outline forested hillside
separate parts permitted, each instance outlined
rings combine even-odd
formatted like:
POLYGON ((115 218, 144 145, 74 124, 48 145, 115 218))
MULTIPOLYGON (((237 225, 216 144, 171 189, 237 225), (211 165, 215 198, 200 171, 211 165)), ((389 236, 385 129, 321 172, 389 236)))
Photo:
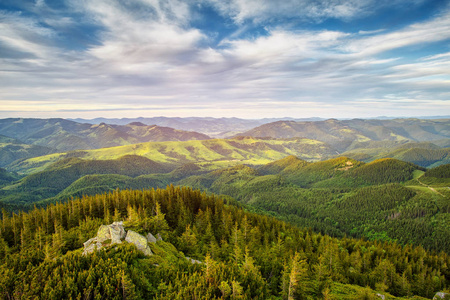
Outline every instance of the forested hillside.
POLYGON ((450 138, 450 123, 449 119, 435 120, 403 119, 385 120, 365 120, 361 119, 343 120, 330 119, 325 121, 309 122, 282 121, 266 124, 243 133, 244 136, 285 138, 302 137, 319 140, 327 143, 340 150, 344 150, 348 148, 355 142, 382 141, 437 141, 450 138))
MULTIPOLYGON (((114 160, 83 160, 75 157, 62 159, 53 164, 44 170, 25 177, 21 180, 3 189, 0 189, 0 198, 3 203, 8 203, 12 205, 32 206, 35 202, 56 196, 61 192, 83 176, 90 175, 111 174, 135 177, 146 174, 166 173, 172 170, 172 167, 157 163, 145 157, 133 155, 126 155, 114 160)), ((85 190, 97 183, 94 181, 88 181, 83 187, 85 190)), ((111 181, 107 183, 110 189, 114 190, 118 183, 111 181)), ((95 192, 91 188, 90 193, 95 192)), ((77 193, 72 193, 71 196, 77 193)))
MULTIPOLYGON (((146 154, 134 151, 129 147, 121 148, 121 155, 133 154, 157 156, 156 160, 185 163, 190 162, 208 162, 215 164, 225 156, 247 163, 255 164, 257 162, 246 159, 241 150, 255 152, 251 149, 235 149, 233 142, 241 144, 242 139, 249 139, 250 135, 255 140, 261 141, 261 136, 273 141, 278 138, 294 140, 298 143, 298 147, 289 146, 291 152, 280 148, 280 144, 271 142, 266 154, 257 153, 267 159, 257 163, 264 164, 291 154, 309 161, 315 161, 341 156, 345 156, 361 161, 368 162, 383 158, 393 158, 413 163, 425 167, 433 167, 450 163, 450 139, 448 135, 449 125, 448 120, 430 120, 408 119, 386 120, 354 120, 298 121, 289 120, 266 123, 271 120, 242 120, 238 119, 154 118, 158 124, 172 124, 180 129, 145 124, 136 120, 148 122, 153 119, 129 119, 130 123, 124 124, 124 120, 117 121, 120 125, 102 123, 96 124, 79 123, 63 119, 0 119, 0 166, 10 170, 29 174, 40 169, 36 166, 44 162, 50 157, 53 163, 62 154, 40 158, 36 158, 47 154, 77 150, 85 150, 153 142, 203 140, 210 139, 207 135, 185 130, 191 128, 205 128, 216 133, 215 136, 223 137, 233 135, 216 132, 228 126, 230 131, 253 124, 268 123, 244 133, 238 138, 218 140, 202 145, 196 144, 190 145, 158 144, 161 150, 146 154), (284 155, 269 155, 273 151, 283 153, 284 155), (215 146, 219 155, 213 153, 215 146)), ((76 151, 72 154, 80 157, 80 151, 76 151)), ((115 155, 106 157, 110 159, 119 157, 115 155)), ((95 159, 104 159, 101 154, 95 159)))
POLYGON ((368 162, 378 159, 385 158, 392 158, 413 163, 423 167, 432 168, 440 165, 449 164, 450 162, 450 148, 440 148, 434 144, 412 143, 408 143, 392 148, 357 148, 357 149, 344 152, 343 154, 352 158, 368 162))
MULTIPOLYGON (((113 118, 77 119, 71 119, 74 121, 81 123, 99 124, 102 123, 124 125, 134 122, 138 122, 150 125, 150 124, 184 130, 199 132, 203 133, 215 138, 226 138, 251 129, 264 124, 286 119, 287 118, 273 118, 255 119, 225 118, 199 117, 187 117, 183 118, 177 117, 152 117, 150 118, 140 117, 138 118, 113 118)), ((313 121, 324 120, 321 118, 316 118, 304 118, 298 119, 288 118, 289 120, 302 121, 313 121)))
POLYGON ((116 188, 129 189, 163 188, 170 184, 188 186, 217 194, 230 196, 254 210, 271 214, 279 218, 304 227, 312 227, 314 231, 339 237, 349 236, 388 241, 397 241, 402 244, 421 245, 427 249, 450 252, 450 199, 448 165, 428 170, 413 164, 393 159, 381 159, 368 164, 344 157, 312 163, 292 156, 258 167, 247 166, 242 164, 209 172, 193 163, 180 166, 162 164, 143 157, 130 155, 113 160, 87 160, 76 158, 66 158, 51 165, 43 171, 32 174, 0 189, 0 205, 13 210, 32 208, 36 205, 41 206, 58 201, 64 202, 73 197, 114 191, 116 188))
POLYGON ((20 178, 19 177, 17 174, 16 174, 9 172, 2 168, 0 168, 0 186, 11 183, 12 182, 20 178))
POLYGON ((46 209, 35 209, 29 212, 10 215, 4 213, 0 228, 0 294, 3 299, 22 298, 57 299, 196 299, 376 299, 378 293, 389 299, 405 299, 410 296, 431 298, 435 293, 447 289, 450 283, 449 257, 446 253, 432 254, 420 247, 400 246, 394 243, 369 242, 350 238, 335 239, 293 226, 270 217, 249 213, 230 203, 226 204, 219 198, 185 188, 175 188, 171 186, 164 190, 116 191, 112 193, 88 197, 50 206, 46 209), (126 228, 142 233, 160 234, 162 240, 148 244, 154 254, 146 257, 132 245, 125 242, 87 255, 82 254, 83 243, 95 235, 100 225, 124 219, 126 228), (197 259, 201 263, 193 263, 185 257, 197 259))
POLYGON ((99 160, 116 159, 126 155, 138 155, 146 157, 156 162, 178 166, 189 163, 194 163, 206 170, 211 170, 239 164, 262 165, 284 157, 288 155, 295 155, 307 160, 314 161, 320 160, 335 153, 331 148, 324 143, 312 140, 299 138, 287 139, 259 139, 248 137, 240 137, 232 139, 197 140, 176 142, 152 142, 100 149, 72 151, 65 153, 60 153, 19 161, 8 166, 9 170, 25 174, 29 174, 40 171, 61 159, 71 157, 75 157, 90 160, 99 160))
POLYGON ((56 152, 56 150, 44 146, 32 145, 26 144, 18 140, 4 136, 0 135, 0 167, 4 167, 8 165, 17 160, 25 159, 33 157, 41 156, 56 152))
MULTIPOLYGON (((448 188, 450 177, 439 179, 432 177, 435 172, 431 171, 429 177, 420 176, 423 172, 420 167, 396 160, 383 160, 367 164, 354 165, 353 160, 342 158, 321 162, 306 164, 300 160, 291 157, 260 168, 264 171, 259 175, 257 170, 243 166, 236 167, 201 175, 187 177, 177 183, 212 192, 231 196, 241 202, 298 225, 312 228, 316 231, 335 236, 350 236, 389 241, 395 240, 403 244, 411 243, 423 246, 428 249, 450 252, 450 192, 448 188), (299 167, 293 169, 287 168, 266 176, 268 169, 274 170, 276 165, 285 165, 286 160, 299 167), (431 183, 433 187, 427 187, 422 181, 431 183), (441 185, 433 185, 437 180, 441 185)), ((438 169, 439 174, 446 174, 438 169)))
POLYGON ((5 136, 20 140, 24 143, 29 144, 43 146, 61 151, 67 151, 81 149, 96 149, 100 148, 134 144, 151 141, 175 141, 198 140, 210 139, 207 135, 202 134, 195 132, 191 132, 153 125, 147 125, 137 122, 125 125, 112 125, 103 123, 94 125, 85 123, 83 124, 63 119, 34 119, 12 118, 10 119, 0 119, 0 133, 5 136))

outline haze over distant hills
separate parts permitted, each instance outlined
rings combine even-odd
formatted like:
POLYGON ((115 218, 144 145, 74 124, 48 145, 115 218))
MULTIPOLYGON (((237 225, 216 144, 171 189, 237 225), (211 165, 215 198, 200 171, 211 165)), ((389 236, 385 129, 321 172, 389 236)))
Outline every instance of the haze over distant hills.
POLYGON ((91 160, 99 160, 116 159, 124 155, 137 155, 146 157, 156 162, 166 164, 175 167, 188 163, 194 163, 205 169, 210 170, 240 164, 261 165, 292 154, 311 161, 321 160, 336 153, 325 143, 313 140, 296 138, 288 139, 280 139, 241 137, 232 139, 222 139, 179 141, 151 142, 90 150, 76 150, 65 153, 57 153, 23 160, 12 163, 7 168, 12 171, 28 174, 40 171, 56 161, 66 158, 74 157, 91 160))
POLYGON ((133 122, 139 122, 150 125, 154 124, 160 126, 165 126, 177 129, 200 132, 216 138, 225 138, 241 132, 246 131, 258 126, 268 123, 275 122, 281 120, 314 121, 325 120, 322 118, 302 118, 298 119, 290 118, 274 118, 252 119, 228 118, 196 117, 178 118, 180 117, 157 117, 147 118, 142 117, 138 118, 123 118, 119 119, 115 118, 75 119, 70 119, 77 122, 95 124, 105 123, 110 124, 124 125, 133 122))
POLYGON ((63 119, 32 119, 12 118, 10 119, 0 119, 0 134, 12 138, 20 140, 24 143, 43 146, 55 149, 61 151, 67 151, 79 149, 94 149, 139 143, 153 141, 174 141, 197 140, 210 139, 207 135, 195 132, 191 132, 153 125, 147 125, 137 122, 133 122, 124 126, 107 124, 103 123, 95 124, 80 123, 63 119))
MULTIPOLYGON (((433 167, 450 162, 450 119, 429 120, 425 119, 407 119, 365 120, 361 119, 343 120, 330 119, 318 121, 297 121, 287 120, 266 123, 234 136, 263 137, 267 139, 299 138, 300 148, 292 152, 280 151, 286 155, 294 154, 304 159, 313 161, 343 155, 366 162, 381 158, 391 157, 417 164, 424 167, 433 167), (323 145, 319 153, 312 145, 323 145)), ((96 149, 108 147, 131 145, 147 142, 155 142, 201 140, 206 140, 210 137, 201 133, 145 124, 143 122, 156 122, 173 125, 186 129, 196 128, 200 131, 226 131, 218 135, 229 135, 252 125, 272 121, 272 119, 248 120, 233 118, 163 118, 111 119, 117 122, 135 121, 123 126, 103 123, 96 124, 80 123, 63 119, 0 119, 0 167, 11 167, 11 170, 22 171, 24 164, 28 170, 29 162, 14 161, 60 152, 96 149)), ((169 161, 192 162, 217 147, 221 152, 212 156, 215 160, 213 164, 217 164, 217 158, 224 154, 220 150, 226 141, 215 140, 206 147, 193 143, 192 148, 184 149, 185 145, 159 145, 160 149, 173 148, 169 154, 165 149, 157 155, 157 159, 170 157, 169 161)), ((246 153, 242 159, 242 150, 235 149, 233 144, 227 156, 231 158, 246 161, 246 153)), ((135 154, 134 150, 116 149, 118 154, 135 154)), ((287 141, 272 142, 279 146, 287 141)), ((278 160, 281 156, 269 156, 278 160)), ((274 152, 280 152, 278 148, 274 148, 274 152)), ((48 161, 47 157, 39 162, 48 161)), ((95 119, 100 122, 107 119, 95 119)))
POLYGON ((344 120, 330 119, 329 120, 313 122, 280 121, 262 125, 238 135, 246 136, 283 138, 300 137, 318 140, 329 145, 337 151, 337 155, 344 155, 367 162, 382 158, 395 158, 417 164, 426 167, 432 167, 450 162, 450 119, 444 119, 431 120, 425 119, 405 119, 373 120, 361 119, 344 120))
POLYGON ((335 147, 340 150, 344 150, 355 142, 380 141, 437 141, 450 138, 450 119, 432 120, 406 119, 382 120, 368 120, 360 119, 344 120, 330 119, 325 121, 310 122, 280 121, 263 125, 238 135, 247 136, 262 137, 283 138, 302 137, 319 140, 327 143, 335 147))
MULTIPOLYGON (((242 267, 253 263, 247 250, 236 248, 238 236, 273 246, 273 250, 256 247, 271 261, 289 245, 297 247, 298 234, 281 241, 289 224, 284 224, 278 242, 265 242, 274 229, 262 228, 259 238, 256 231, 247 225, 258 216, 266 224, 270 216, 303 228, 306 248, 318 255, 317 262, 328 271, 331 258, 335 265, 341 256, 336 253, 342 248, 343 262, 360 260, 369 266, 375 247, 366 245, 358 257, 349 241, 359 244, 368 242, 358 239, 374 240, 380 256, 377 268, 384 279, 386 267, 381 261, 389 247, 398 247, 400 253, 406 249, 432 250, 444 257, 450 252, 450 188, 450 120, 399 119, 389 120, 340 120, 300 121, 286 120, 267 123, 226 139, 212 139, 201 133, 145 124, 136 120, 125 125, 79 123, 62 119, 7 119, 0 121, 0 206, 5 219, 0 222, 0 258, 14 255, 26 258, 28 248, 38 253, 43 265, 56 263, 63 257, 73 262, 73 254, 81 253, 83 244, 100 225, 122 220, 136 227, 137 232, 149 226, 179 223, 181 227, 162 237, 174 243, 160 245, 174 253, 178 248, 184 251, 181 258, 189 267, 207 269, 212 256, 198 256, 198 245, 217 259, 222 253, 233 253, 242 257, 242 267), (206 198, 213 193, 227 200, 226 208, 236 212, 241 208, 264 215, 243 218, 240 225, 225 215, 212 195, 211 209, 191 202, 194 194, 206 198), (175 208, 184 200, 199 211, 192 224, 184 222, 186 211, 175 208), (214 238, 213 228, 226 223, 228 242, 214 238), (147 199, 149 195, 155 196, 156 206, 141 204, 132 207, 130 203, 147 199), (184 258, 185 254, 205 262, 195 267, 184 258), (43 227, 48 229, 47 239, 38 247, 43 227), (46 205, 50 214, 37 223, 32 215, 42 217, 46 205), (333 251, 330 246, 328 235, 338 238, 333 251), (212 212, 221 217, 222 221, 209 221, 212 212), (162 192, 157 188, 166 188, 168 198, 161 198, 162 192), (312 246, 313 240, 322 241, 323 247, 312 246), (180 196, 174 196, 174 185, 179 186, 180 196), (30 234, 30 224, 34 224, 36 233, 30 234), (192 245, 193 252, 186 252, 186 245, 192 245), (164 214, 153 213, 165 206, 164 214), (190 187, 198 190, 190 196, 190 187), (65 204, 47 205, 59 202, 69 202, 65 204), (20 210, 31 211, 28 216, 20 210), (105 199, 114 199, 109 205, 105 199)), ((184 125, 197 126, 204 131, 228 128, 237 129, 250 125, 238 119, 198 119, 184 125)), ((415 292, 430 297, 443 286, 446 275, 427 277, 433 292, 415 292)), ((349 297, 343 297, 339 287, 333 299, 365 299, 370 288, 349 297)), ((405 266, 401 266, 396 282, 405 282, 405 266)), ((361 263, 343 274, 351 276, 363 267, 361 263)), ((160 258, 147 265, 160 270, 162 265, 160 258)), ((440 260, 433 263, 447 273, 446 263, 440 260)), ((14 275, 8 260, 0 267, 14 275)), ((410 295, 408 291, 402 294, 397 291, 397 283, 392 283, 391 290, 399 295, 410 295)), ((0 278, 0 290, 12 285, 0 278)), ((415 278, 411 269, 408 281, 421 285, 415 278)), ((154 246, 152 259, 163 253, 154 246)), ((411 264, 409 256, 404 261, 395 258, 395 262, 411 264)), ((5 280, 19 282, 9 274, 5 280)), ((366 287, 366 282, 352 282, 366 287)), ((168 259, 170 269, 174 260, 168 259)), ((20 266, 31 265, 21 261, 20 266)), ((126 256, 134 249, 128 248, 126 256)))
MULTIPOLYGON (((74 119, 67 119, 82 123, 98 124, 103 123, 121 125, 125 125, 134 122, 140 122, 149 125, 154 124, 160 126, 165 126, 177 129, 200 132, 216 138, 224 138, 229 137, 235 134, 241 133, 262 125, 279 121, 293 121, 297 122, 306 121, 323 121, 327 118, 316 117, 304 118, 293 118, 289 117, 277 118, 264 118, 260 119, 254 118, 249 119, 235 118, 192 117, 187 117, 183 118, 179 117, 162 117, 140 118, 106 118, 84 119, 80 118, 74 119)), ((450 119, 450 116, 427 116, 425 117, 414 117, 417 119, 450 119)), ((396 119, 396 117, 387 117, 383 116, 369 119, 389 120, 396 119)))

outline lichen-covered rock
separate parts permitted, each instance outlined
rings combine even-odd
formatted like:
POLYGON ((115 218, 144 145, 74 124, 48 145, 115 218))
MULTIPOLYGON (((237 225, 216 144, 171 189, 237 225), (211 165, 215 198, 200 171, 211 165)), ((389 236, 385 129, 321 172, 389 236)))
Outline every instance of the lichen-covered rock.
POLYGON ((83 255, 89 254, 96 250, 99 250, 106 246, 109 246, 122 243, 123 238, 128 242, 134 244, 143 254, 148 256, 152 254, 150 247, 148 246, 147 239, 152 239, 155 243, 157 239, 150 232, 147 237, 147 238, 131 230, 126 232, 123 226, 123 222, 115 222, 109 225, 101 225, 97 232, 97 236, 90 239, 84 243, 84 248, 83 255))
POLYGON ((112 245, 113 244, 120 244, 122 239, 124 239, 126 235, 126 232, 123 226, 123 222, 115 222, 109 225, 101 225, 98 230, 97 234, 97 238, 98 242, 102 243, 108 240, 110 240, 112 245))
POLYGON ((123 222, 115 222, 109 225, 101 225, 98 230, 96 237, 90 239, 84 243, 84 249, 83 254, 85 255, 91 253, 95 250, 99 250, 105 246, 109 246, 115 244, 120 244, 125 237, 126 236, 126 232, 123 226, 123 222))
POLYGON ((161 233, 157 233, 156 237, 157 241, 162 241, 163 240, 160 234, 161 233))
POLYGON ((98 241, 97 237, 95 237, 90 239, 83 244, 84 246, 83 256, 93 252, 94 250, 102 248, 102 244, 99 242, 98 241))
POLYGON ((450 293, 438 292, 437 292, 433 298, 433 300, 446 299, 450 299, 450 293))
POLYGON ((377 296, 383 300, 385 300, 385 295, 378 293, 377 292, 377 296))
POLYGON ((113 224, 109 225, 110 234, 111 238, 111 244, 117 244, 121 243, 121 239, 122 241, 126 236, 126 232, 123 226, 123 222, 113 222, 113 224))
POLYGON ((152 255, 151 249, 148 245, 148 243, 147 238, 131 230, 130 229, 127 233, 125 240, 126 241, 135 245, 139 251, 140 251, 145 255, 149 256, 152 255))
POLYGON ((150 243, 156 243, 157 241, 157 239, 151 234, 153 233, 148 233, 147 236, 147 241, 150 243))
POLYGON ((193 264, 202 264, 204 263, 198 260, 196 260, 186 256, 186 259, 193 264))
POLYGON ((110 240, 111 238, 109 225, 101 225, 98 230, 97 233, 97 241, 101 243, 107 240, 110 240))

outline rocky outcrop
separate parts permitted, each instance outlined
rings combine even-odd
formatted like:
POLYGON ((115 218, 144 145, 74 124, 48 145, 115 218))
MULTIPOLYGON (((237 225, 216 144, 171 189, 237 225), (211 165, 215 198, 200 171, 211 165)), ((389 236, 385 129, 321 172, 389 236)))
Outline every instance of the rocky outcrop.
POLYGON ((107 245, 120 244, 122 239, 126 237, 126 232, 123 226, 123 222, 115 222, 109 225, 103 225, 98 229, 96 237, 90 239, 84 243, 84 249, 83 254, 85 255, 92 252, 97 249, 98 250, 107 245))
POLYGON ((90 239, 84 243, 84 248, 83 255, 86 255, 93 252, 93 251, 102 249, 104 247, 122 243, 125 239, 126 242, 134 244, 140 252, 141 251, 144 255, 148 256, 152 255, 151 249, 148 245, 148 242, 155 242, 162 239, 158 233, 156 238, 150 233, 148 233, 147 238, 138 233, 131 230, 127 232, 124 227, 122 222, 115 222, 109 225, 101 225, 98 230, 96 237, 90 239))
POLYGON ((147 241, 150 243, 156 243, 157 241, 157 239, 150 233, 148 233, 147 236, 147 241))
POLYGON ((131 230, 130 229, 127 233, 125 240, 126 241, 135 245, 139 251, 140 251, 145 255, 149 256, 152 255, 151 249, 148 245, 148 243, 147 238, 131 230))
POLYGON ((103 242, 107 240, 111 240, 111 244, 120 244, 122 239, 124 239, 126 235, 126 232, 123 226, 123 222, 115 222, 109 225, 101 225, 97 233, 97 238, 99 242, 103 242))
POLYGON ((198 260, 196 260, 186 256, 185 258, 190 262, 193 264, 202 264, 204 263, 198 260))
POLYGON ((438 292, 437 292, 435 296, 434 295, 433 300, 448 299, 450 299, 450 293, 438 292))

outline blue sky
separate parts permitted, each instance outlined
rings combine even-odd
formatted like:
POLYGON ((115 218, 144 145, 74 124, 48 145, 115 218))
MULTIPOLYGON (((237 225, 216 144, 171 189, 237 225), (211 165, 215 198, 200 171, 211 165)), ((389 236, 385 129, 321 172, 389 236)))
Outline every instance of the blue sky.
POLYGON ((252 118, 275 117, 334 117, 341 118, 391 116, 450 115, 450 1, 444 0, 206 0, 38 0, 34 1, 1 0, 0 5, 0 118, 11 117, 100 117, 203 116, 252 118))

